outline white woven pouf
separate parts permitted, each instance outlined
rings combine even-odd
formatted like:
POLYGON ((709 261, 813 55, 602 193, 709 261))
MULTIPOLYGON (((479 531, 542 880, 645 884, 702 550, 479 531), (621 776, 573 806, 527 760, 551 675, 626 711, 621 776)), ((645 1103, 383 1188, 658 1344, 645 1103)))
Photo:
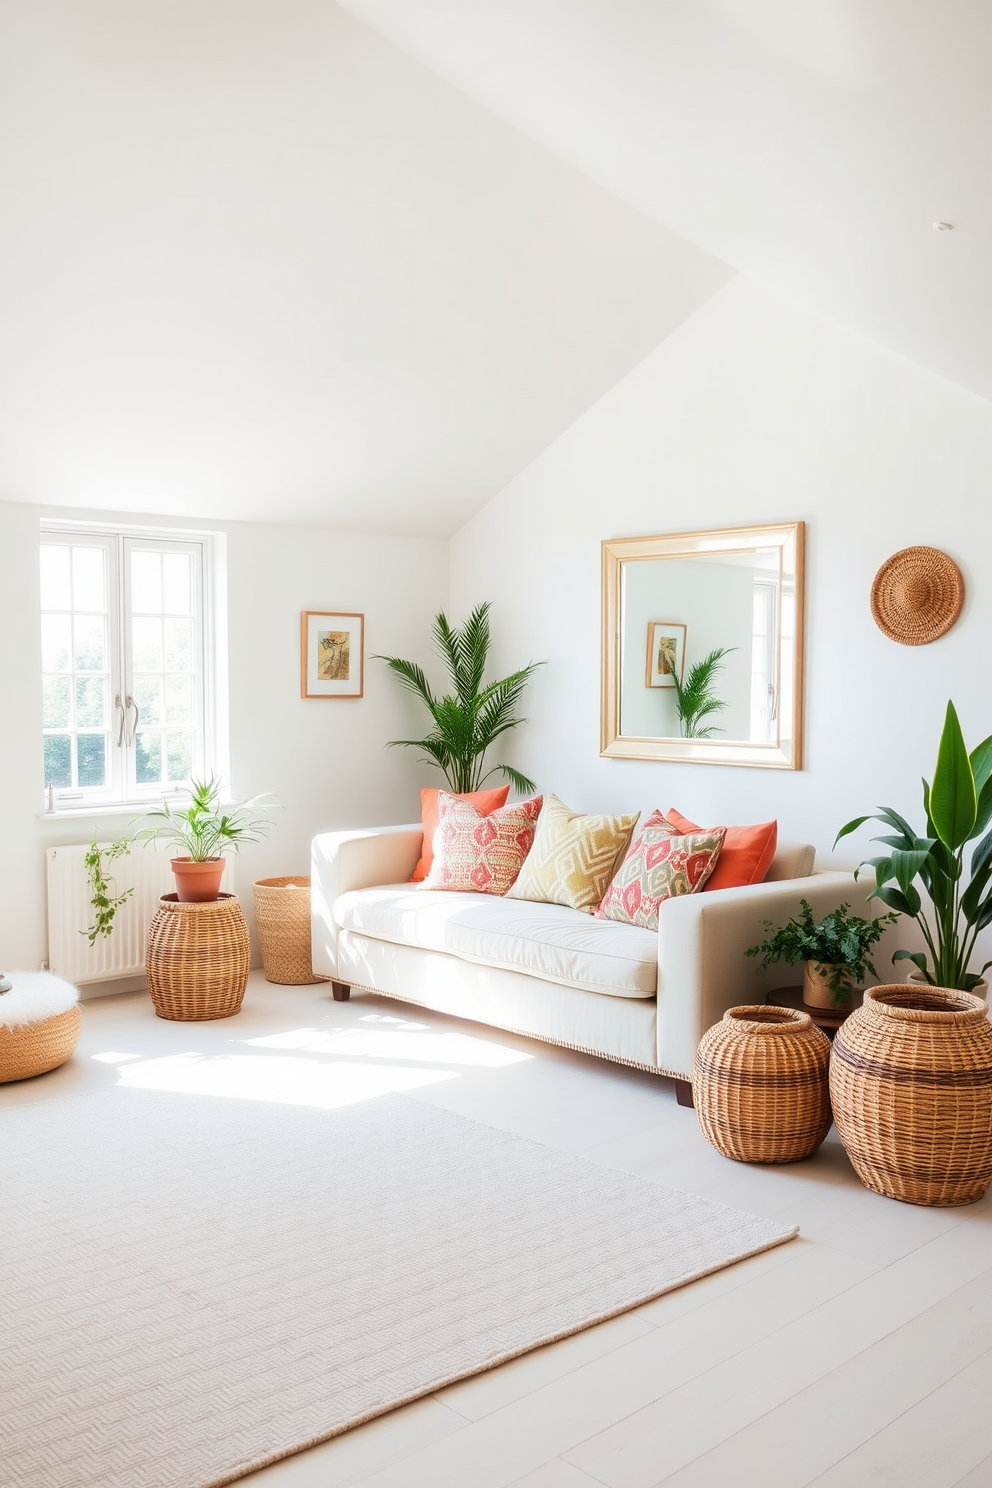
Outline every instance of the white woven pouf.
POLYGON ((0 1084, 27 1078, 55 1069, 70 1058, 78 1043, 81 1025, 77 987, 50 973, 9 972, 7 978, 11 984, 10 990, 0 993, 0 1084))

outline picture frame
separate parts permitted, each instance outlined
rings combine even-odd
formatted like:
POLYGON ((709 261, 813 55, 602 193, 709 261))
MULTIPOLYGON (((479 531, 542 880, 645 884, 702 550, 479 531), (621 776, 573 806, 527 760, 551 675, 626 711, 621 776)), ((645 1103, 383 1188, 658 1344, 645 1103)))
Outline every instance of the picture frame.
POLYGON ((649 621, 648 625, 645 685, 650 688, 662 688, 675 689, 673 674, 676 670, 680 683, 684 679, 687 625, 677 622, 649 621))
POLYGON ((306 698, 361 698, 364 691, 364 614, 352 612, 327 612, 307 611, 301 613, 301 697, 306 698))

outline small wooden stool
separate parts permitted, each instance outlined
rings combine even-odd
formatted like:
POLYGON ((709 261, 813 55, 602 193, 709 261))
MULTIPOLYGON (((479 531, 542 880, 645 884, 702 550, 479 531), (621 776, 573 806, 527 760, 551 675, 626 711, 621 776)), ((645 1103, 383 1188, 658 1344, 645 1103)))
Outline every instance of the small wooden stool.
POLYGON ((11 972, 8 977, 11 989, 0 993, 0 1084, 32 1077, 49 1071, 61 1065, 71 1057, 78 1043, 81 1025, 77 988, 70 983, 49 973, 11 972))

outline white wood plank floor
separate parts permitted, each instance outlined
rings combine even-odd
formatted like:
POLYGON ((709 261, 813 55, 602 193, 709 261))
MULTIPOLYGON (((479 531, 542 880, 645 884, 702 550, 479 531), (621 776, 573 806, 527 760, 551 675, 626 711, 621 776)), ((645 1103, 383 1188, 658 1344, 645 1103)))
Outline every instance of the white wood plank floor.
POLYGON ((834 1134, 810 1162, 781 1169, 749 1168, 724 1160, 702 1141, 693 1112, 677 1107, 671 1082, 368 995, 335 1005, 325 987, 278 988, 254 974, 240 1017, 209 1025, 157 1021, 143 993, 87 1002, 77 1058, 49 1076, 0 1088, 0 1107, 115 1085, 208 1089, 216 1065, 237 1056, 247 1098, 297 1101, 300 1091, 269 1077, 290 1056, 325 1068, 304 1084, 307 1100, 346 1077, 357 1097, 394 1089, 556 1147, 801 1226, 802 1238, 490 1372, 461 1383, 245 1479, 257 1488, 505 1488, 728 1488, 854 1488, 875 1483, 909 1488, 992 1488, 992 1200, 959 1210, 928 1210, 889 1202, 861 1188, 834 1134))

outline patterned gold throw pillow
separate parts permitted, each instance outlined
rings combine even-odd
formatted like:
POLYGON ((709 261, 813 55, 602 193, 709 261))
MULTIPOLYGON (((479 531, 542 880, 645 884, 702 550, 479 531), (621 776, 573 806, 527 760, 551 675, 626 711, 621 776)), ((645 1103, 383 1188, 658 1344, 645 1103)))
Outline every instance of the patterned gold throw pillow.
POLYGON ((574 813, 556 796, 549 795, 541 812, 533 845, 514 884, 506 897, 565 905, 592 914, 599 904, 612 877, 617 862, 626 849, 639 813, 620 815, 585 815, 574 813))

